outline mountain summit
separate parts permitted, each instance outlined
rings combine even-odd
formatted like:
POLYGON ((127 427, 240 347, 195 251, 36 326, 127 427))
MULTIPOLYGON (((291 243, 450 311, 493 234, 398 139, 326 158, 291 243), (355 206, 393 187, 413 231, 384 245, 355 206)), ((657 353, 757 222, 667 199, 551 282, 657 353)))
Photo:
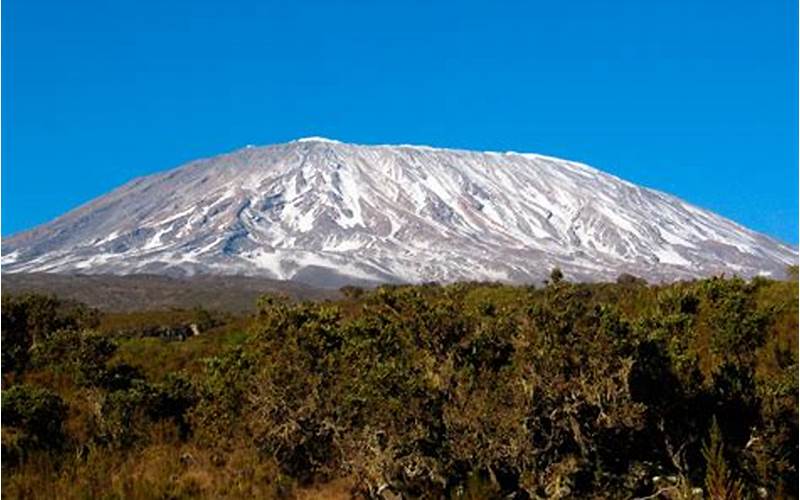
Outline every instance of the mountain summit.
POLYGON ((672 196, 635 185, 582 164, 534 154, 478 152, 415 146, 361 146, 315 137, 278 145, 246 148, 134 180, 46 224, 3 240, 2 272, 209 274, 240 274, 301 281, 333 287, 347 283, 494 280, 517 282, 541 281, 557 265, 571 280, 610 280, 625 272, 656 280, 672 280, 720 274, 783 276, 785 266, 798 260, 795 249, 672 196))

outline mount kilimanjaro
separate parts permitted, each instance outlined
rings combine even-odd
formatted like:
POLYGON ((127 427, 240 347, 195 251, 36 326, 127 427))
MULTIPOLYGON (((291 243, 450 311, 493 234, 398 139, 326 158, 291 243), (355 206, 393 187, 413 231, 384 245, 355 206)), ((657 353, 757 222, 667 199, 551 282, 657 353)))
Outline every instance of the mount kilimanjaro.
POLYGON ((624 272, 654 281, 687 279, 718 274, 783 277, 787 265, 797 263, 796 249, 664 193, 641 187, 580 163, 533 154, 464 151, 416 146, 365 146, 348 144, 321 138, 309 138, 272 146, 246 148, 208 159, 194 161, 173 170, 136 179, 44 225, 3 239, 2 271, 93 274, 246 275, 298 281, 329 287, 352 283, 488 280, 521 283, 541 281, 556 266, 572 280, 612 280, 624 272))

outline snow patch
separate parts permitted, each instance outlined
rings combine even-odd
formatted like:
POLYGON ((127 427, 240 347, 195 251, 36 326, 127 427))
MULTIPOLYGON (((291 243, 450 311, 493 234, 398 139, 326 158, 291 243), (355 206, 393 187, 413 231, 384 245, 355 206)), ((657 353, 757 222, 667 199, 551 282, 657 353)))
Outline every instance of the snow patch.
POLYGON ((672 249, 668 247, 664 247, 656 250, 655 253, 661 263, 669 264, 679 266, 688 266, 692 263, 686 259, 672 249))
POLYGON ((20 253, 17 249, 15 251, 9 254, 3 255, 0 258, 0 265, 7 265, 16 262, 19 257, 20 253))
POLYGON ((293 142, 305 143, 306 142, 318 142, 336 144, 341 144, 341 141, 331 139, 319 136, 308 136, 310 137, 305 137, 297 139, 293 142))

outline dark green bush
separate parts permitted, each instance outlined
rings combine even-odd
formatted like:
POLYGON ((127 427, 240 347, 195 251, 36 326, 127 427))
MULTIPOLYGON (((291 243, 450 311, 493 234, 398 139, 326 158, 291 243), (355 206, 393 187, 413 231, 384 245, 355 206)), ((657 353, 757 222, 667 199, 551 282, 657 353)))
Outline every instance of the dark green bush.
POLYGON ((67 412, 67 407, 59 396, 45 389, 27 385, 17 385, 2 392, 3 444, 4 461, 16 462, 34 450, 58 450, 63 447, 65 440, 63 425, 67 412))
POLYGON ((62 301, 55 297, 36 294, 25 294, 23 295, 2 295, 2 341, 3 345, 2 356, 2 373, 19 372, 26 368, 29 358, 29 350, 57 331, 68 329, 94 328, 99 323, 99 313, 81 304, 62 301))
POLYGON ((166 421, 173 423, 182 439, 187 438, 190 432, 189 423, 189 415, 197 401, 197 395, 194 386, 182 376, 174 375, 159 383, 150 383, 135 378, 126 389, 108 393, 102 405, 102 421, 103 431, 101 440, 110 445, 123 448, 128 447, 146 439, 154 423, 166 421))
POLYGON ((31 354, 31 361, 34 366, 41 369, 49 367, 55 370, 70 374, 79 385, 90 386, 101 386, 107 382, 114 383, 115 375, 107 373, 106 365, 118 348, 114 341, 106 336, 90 331, 71 330, 59 330, 53 333, 33 347, 31 354))

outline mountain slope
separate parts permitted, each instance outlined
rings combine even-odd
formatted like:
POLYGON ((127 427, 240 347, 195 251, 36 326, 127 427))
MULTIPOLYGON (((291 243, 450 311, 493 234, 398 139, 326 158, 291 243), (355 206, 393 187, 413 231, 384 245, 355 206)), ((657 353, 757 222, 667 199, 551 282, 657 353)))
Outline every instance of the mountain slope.
POLYGON ((410 146, 357 146, 315 137, 268 147, 250 147, 217 157, 192 162, 174 170, 137 179, 49 223, 3 240, 2 272, 42 272, 199 274, 243 274, 337 286, 348 282, 460 280, 486 279, 519 282, 539 281, 556 265, 571 279, 591 280, 612 279, 623 271, 655 280, 672 280, 720 273, 782 276, 786 265, 797 261, 797 250, 661 192, 642 188, 582 164, 531 154, 477 152, 410 146))
POLYGON ((178 278, 174 277, 142 274, 133 275, 28 273, 3 274, 3 292, 14 294, 32 293, 54 294, 60 298, 72 300, 109 312, 125 312, 155 310, 166 310, 174 308, 189 310, 199 306, 209 310, 239 313, 246 312, 251 313, 256 310, 258 298, 267 293, 284 295, 292 299, 313 301, 334 300, 341 298, 339 291, 314 288, 301 283, 272 280, 258 277, 201 275, 178 278))

